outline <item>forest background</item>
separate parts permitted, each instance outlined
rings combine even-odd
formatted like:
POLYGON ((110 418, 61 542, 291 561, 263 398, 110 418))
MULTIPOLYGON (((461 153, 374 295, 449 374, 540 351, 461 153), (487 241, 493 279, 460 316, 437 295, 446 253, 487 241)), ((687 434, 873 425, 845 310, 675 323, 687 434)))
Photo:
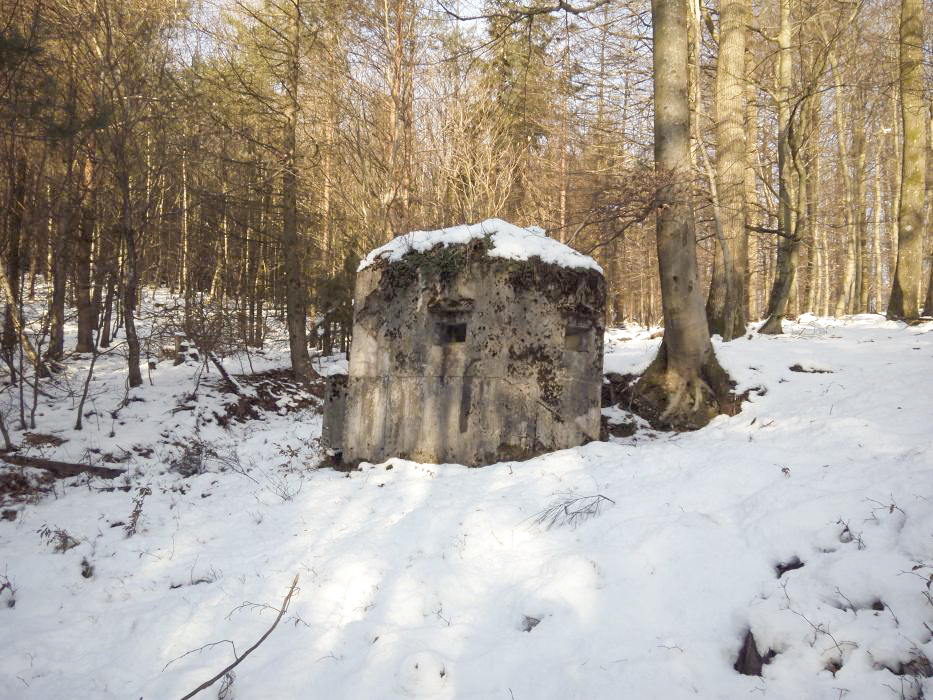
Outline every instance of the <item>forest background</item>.
MULTIPOLYGON (((17 348, 39 368, 61 361, 66 351, 99 352, 123 334, 132 387, 142 382, 134 315, 141 286, 165 286, 185 299, 179 330, 206 349, 262 345, 265 313, 278 313, 290 328, 292 367, 310 375, 309 344, 326 354, 349 347, 352 285, 359 256, 401 233, 497 217, 532 226, 598 259, 610 283, 609 324, 661 321, 655 219, 667 175, 655 170, 651 5, 643 0, 568 3, 258 0, 0 0, 0 188, 5 319, 0 354, 13 378, 24 369, 17 348), (40 327, 24 333, 23 304, 40 294, 47 308, 40 327), (76 348, 64 348, 66 309, 78 307, 76 348)), ((811 312, 821 316, 873 312, 909 319, 931 311, 933 88, 933 4, 928 0, 687 0, 691 206, 696 222, 698 264, 711 331, 729 339, 743 334, 746 321, 768 317, 765 329, 780 332, 780 318, 811 312)))

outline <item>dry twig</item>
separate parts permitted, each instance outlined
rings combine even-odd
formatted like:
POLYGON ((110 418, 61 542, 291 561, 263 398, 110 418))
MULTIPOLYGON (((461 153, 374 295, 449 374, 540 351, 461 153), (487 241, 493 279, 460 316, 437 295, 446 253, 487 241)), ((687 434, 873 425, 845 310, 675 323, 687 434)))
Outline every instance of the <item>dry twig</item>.
POLYGON ((289 590, 283 601, 276 618, 270 628, 261 636, 259 640, 246 650, 242 655, 238 656, 234 653, 236 658, 234 662, 189 693, 181 698, 181 700, 188 700, 226 676, 269 637, 277 626, 287 610, 291 600, 297 589, 299 576, 296 574, 289 590))

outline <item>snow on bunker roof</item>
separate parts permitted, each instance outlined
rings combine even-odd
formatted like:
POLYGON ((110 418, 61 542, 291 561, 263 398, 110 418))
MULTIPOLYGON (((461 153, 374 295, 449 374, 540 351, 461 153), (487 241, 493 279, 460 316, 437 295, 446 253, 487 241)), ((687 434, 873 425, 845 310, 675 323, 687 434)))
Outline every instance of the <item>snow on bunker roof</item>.
POLYGON ((603 269, 591 258, 547 236, 543 230, 537 227, 522 228, 500 219, 488 219, 476 224, 462 225, 431 231, 416 231, 398 236, 388 243, 370 252, 359 264, 358 273, 382 259, 390 263, 398 261, 410 252, 426 252, 439 245, 448 246, 468 243, 473 240, 485 237, 490 240, 491 246, 487 252, 489 256, 515 260, 527 260, 538 257, 542 262, 567 268, 592 269, 603 275, 603 269))

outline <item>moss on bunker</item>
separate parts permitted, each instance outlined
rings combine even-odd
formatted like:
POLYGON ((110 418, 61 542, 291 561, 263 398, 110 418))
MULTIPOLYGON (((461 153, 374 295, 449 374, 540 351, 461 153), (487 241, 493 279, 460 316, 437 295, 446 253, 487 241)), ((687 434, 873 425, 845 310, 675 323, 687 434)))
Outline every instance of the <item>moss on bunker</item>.
POLYGON ((426 251, 412 251, 393 263, 381 258, 372 267, 385 270, 380 278, 378 294, 389 301, 419 281, 422 287, 431 284, 449 285, 475 263, 482 262, 487 271, 504 274, 517 297, 529 292, 540 293, 567 315, 581 317, 592 317, 605 307, 607 294, 604 276, 593 269, 569 268, 543 261, 535 256, 527 261, 488 256, 493 245, 491 235, 475 239, 466 244, 438 245, 426 251))
POLYGON ((389 300, 420 280, 423 283, 450 283, 473 262, 488 258, 488 252, 492 247, 491 235, 473 240, 466 244, 445 245, 439 244, 426 251, 410 251, 399 260, 391 262, 381 258, 372 266, 377 269, 384 268, 384 272, 380 280, 379 289, 389 300))

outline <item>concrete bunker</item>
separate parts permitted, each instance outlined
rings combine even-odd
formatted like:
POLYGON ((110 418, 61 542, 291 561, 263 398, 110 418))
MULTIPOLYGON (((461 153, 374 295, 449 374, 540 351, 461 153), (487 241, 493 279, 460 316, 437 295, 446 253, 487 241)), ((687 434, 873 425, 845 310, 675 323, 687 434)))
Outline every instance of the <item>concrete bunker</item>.
POLYGON ((378 462, 395 456, 425 462, 452 462, 475 466, 511 459, 524 459, 549 451, 580 445, 599 436, 606 287, 601 268, 591 259, 544 235, 540 229, 522 229, 495 218, 478 224, 404 235, 369 254, 359 266, 355 290, 354 328, 346 387, 334 387, 326 393, 335 400, 325 408, 325 437, 339 435, 341 443, 328 446, 341 451, 344 463, 378 462))

